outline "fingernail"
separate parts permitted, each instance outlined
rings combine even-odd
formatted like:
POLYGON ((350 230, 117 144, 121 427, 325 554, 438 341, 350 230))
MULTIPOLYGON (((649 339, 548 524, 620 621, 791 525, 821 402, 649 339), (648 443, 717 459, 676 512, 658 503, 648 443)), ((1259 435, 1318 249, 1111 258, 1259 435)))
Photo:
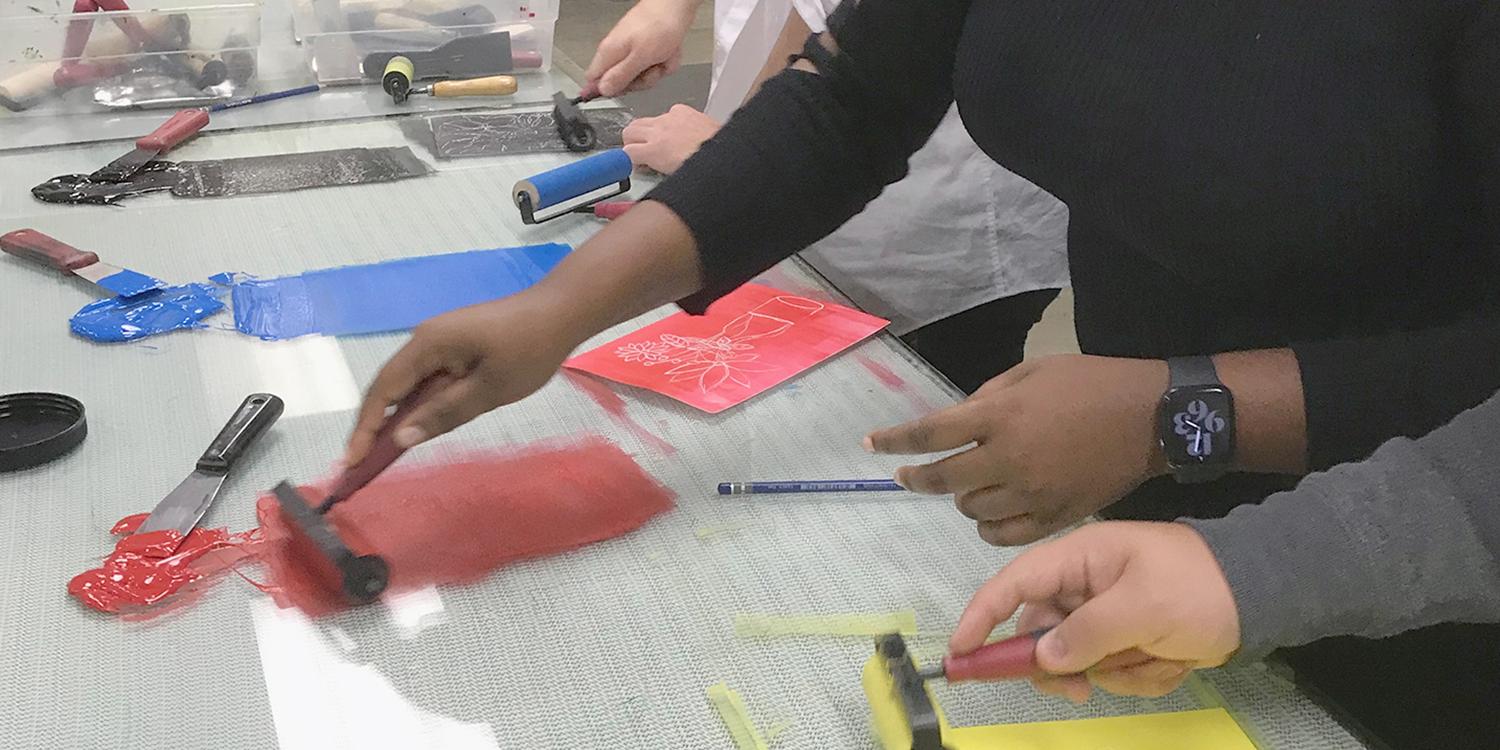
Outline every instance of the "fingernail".
POLYGON ((867 435, 862 439, 862 446, 864 450, 870 453, 876 453, 872 438, 867 435))
POLYGON ((1067 662, 1067 648, 1061 637, 1054 630, 1046 633, 1038 641, 1036 647, 1036 654, 1039 665, 1049 671, 1056 671, 1067 662))
POLYGON ((394 435, 394 440, 397 446, 404 449, 412 447, 424 441, 425 435, 421 428, 414 426, 406 426, 397 430, 394 435))

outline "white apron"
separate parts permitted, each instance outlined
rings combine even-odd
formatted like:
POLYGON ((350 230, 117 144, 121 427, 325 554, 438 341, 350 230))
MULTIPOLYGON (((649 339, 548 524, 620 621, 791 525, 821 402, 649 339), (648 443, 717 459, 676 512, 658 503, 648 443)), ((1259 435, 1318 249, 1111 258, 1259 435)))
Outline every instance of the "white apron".
MULTIPOLYGON (((882 194, 836 232, 802 252, 802 256, 866 311, 892 320, 891 330, 898 335, 988 302, 1027 291, 1068 286, 1066 246, 1067 209, 1051 195, 994 163, 972 142, 952 106, 928 143, 911 157, 908 177, 887 187, 882 194)), ((816 34, 824 30, 827 17, 839 0, 715 0, 714 80, 705 112, 723 123, 743 99, 793 8, 816 34)))

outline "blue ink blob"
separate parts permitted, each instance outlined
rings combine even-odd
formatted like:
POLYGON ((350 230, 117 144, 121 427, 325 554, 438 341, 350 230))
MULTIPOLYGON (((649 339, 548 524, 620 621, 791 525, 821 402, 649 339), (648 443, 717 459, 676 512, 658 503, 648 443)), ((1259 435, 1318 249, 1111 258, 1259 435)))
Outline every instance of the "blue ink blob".
POLYGON ((99 280, 97 285, 117 295, 124 297, 130 297, 166 287, 166 283, 158 279, 127 269, 123 269, 118 272, 99 280))
POLYGON ((241 332, 268 340, 286 339, 308 334, 352 335, 407 330, 432 317, 465 306, 489 301, 517 293, 538 281, 572 250, 568 245, 548 244, 405 258, 386 262, 313 271, 299 275, 272 279, 237 278, 232 288, 235 326, 241 332))
POLYGON ((200 320, 224 308, 224 303, 216 296, 217 288, 208 284, 190 284, 182 286, 164 288, 133 297, 117 297, 99 300, 82 307, 70 320, 71 329, 80 336, 99 342, 122 342, 168 332, 177 329, 203 327, 200 320))

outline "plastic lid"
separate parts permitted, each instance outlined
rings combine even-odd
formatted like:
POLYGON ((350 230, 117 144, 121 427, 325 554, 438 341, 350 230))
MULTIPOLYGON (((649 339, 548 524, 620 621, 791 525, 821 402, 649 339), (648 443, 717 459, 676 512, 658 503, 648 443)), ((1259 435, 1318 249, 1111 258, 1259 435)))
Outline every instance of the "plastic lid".
POLYGON ((83 441, 87 433, 84 407, 78 400, 59 394, 34 392, 0 395, 0 471, 12 471, 39 466, 66 455, 83 441))

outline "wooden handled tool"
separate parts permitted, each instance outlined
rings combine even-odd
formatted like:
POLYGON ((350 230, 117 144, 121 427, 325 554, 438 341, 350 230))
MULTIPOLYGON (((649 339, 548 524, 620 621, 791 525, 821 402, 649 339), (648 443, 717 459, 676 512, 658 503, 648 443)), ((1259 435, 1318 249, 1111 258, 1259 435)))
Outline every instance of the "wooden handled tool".
MULTIPOLYGON (((24 111, 58 88, 69 88, 115 74, 122 70, 123 58, 139 50, 137 43, 113 24, 101 29, 88 40, 80 59, 71 61, 66 73, 58 75, 66 67, 59 61, 38 63, 20 70, 0 81, 0 106, 13 111, 24 111)), ((171 44, 180 44, 185 37, 184 16, 147 16, 138 22, 146 32, 171 44)))
POLYGON ((381 84, 396 104, 403 104, 411 95, 422 94, 444 98, 490 96, 504 96, 513 94, 519 89, 515 76, 499 75, 468 79, 440 81, 429 85, 413 88, 412 84, 416 78, 414 65, 409 58, 397 55, 387 62, 381 84))
POLYGON ((443 81, 412 90, 412 93, 427 93, 435 97, 504 96, 514 94, 518 89, 517 79, 512 76, 498 75, 464 80, 443 81))

